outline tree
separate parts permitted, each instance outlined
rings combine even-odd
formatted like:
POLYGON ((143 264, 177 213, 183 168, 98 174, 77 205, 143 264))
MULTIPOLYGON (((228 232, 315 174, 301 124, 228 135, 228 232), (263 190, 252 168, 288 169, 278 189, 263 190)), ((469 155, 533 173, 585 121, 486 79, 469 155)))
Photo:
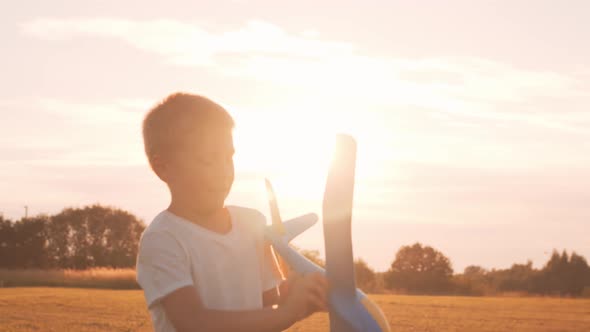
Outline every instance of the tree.
POLYGON ((465 268, 463 274, 465 277, 476 278, 484 276, 487 272, 488 271, 484 268, 476 265, 470 265, 465 268))
POLYGON ((69 220, 73 218, 73 209, 64 209, 59 214, 52 216, 50 221, 47 226, 46 232, 48 241, 46 249, 50 265, 55 268, 70 268, 71 266, 70 260, 72 249, 71 239, 72 231, 69 220))
POLYGON ((139 239, 144 229, 144 225, 136 217, 129 213, 119 209, 97 205, 77 209, 71 208, 65 209, 53 218, 53 238, 58 239, 53 245, 56 249, 57 256, 61 256, 59 266, 64 267, 69 267, 80 269, 97 266, 104 267, 132 267, 135 263, 135 258, 139 239))
POLYGON ((590 268, 586 260, 583 256, 578 255, 574 252, 572 252, 569 262, 569 271, 568 278, 566 282, 568 286, 566 290, 568 294, 575 295, 581 295, 587 285, 590 287, 590 268))
POLYGON ((0 216, 0 267, 9 268, 14 266, 16 261, 14 255, 15 246, 14 241, 14 229, 12 221, 4 218, 1 214, 0 216))
POLYGON ((554 249, 552 256, 541 271, 538 279, 536 283, 536 290, 541 293, 550 294, 567 295, 578 296, 582 294, 586 286, 590 286, 590 269, 584 257, 573 252, 570 257, 565 250, 560 254, 554 249))
POLYGON ((357 287, 361 289, 367 293, 371 292, 375 292, 377 289, 376 275, 374 270, 370 268, 366 262, 363 259, 359 258, 354 262, 355 278, 357 285, 357 287))
POLYGON ((24 218, 14 224, 13 240, 14 242, 14 266, 24 268, 44 268, 48 266, 47 254, 45 250, 46 246, 47 238, 45 230, 49 220, 49 216, 45 215, 39 215, 34 217, 24 218))
POLYGON ((429 246, 422 246, 419 242, 411 246, 404 246, 397 252, 396 257, 385 277, 385 283, 387 288, 394 289, 404 289, 409 292, 414 293, 442 293, 450 290, 453 271, 450 260, 439 251, 429 246))
POLYGON ((116 209, 111 209, 105 217, 104 221, 107 228, 108 232, 105 232, 105 237, 106 247, 111 267, 134 267, 138 245, 141 234, 145 228, 141 221, 128 212, 116 209))
POLYGON ((565 291, 565 287, 563 287, 562 279, 565 274, 567 274, 568 266, 568 256, 564 249, 561 256, 557 250, 554 250, 551 257, 542 270, 542 274, 538 283, 539 285, 538 291, 542 293, 551 294, 563 294, 565 291))
POLYGON ((452 278, 453 290, 455 294, 470 295, 484 295, 492 292, 492 288, 489 279, 489 271, 480 266, 474 265, 470 265, 465 268, 463 274, 454 275, 452 278))
POLYGON ((495 278, 496 288, 498 291, 507 292, 516 292, 520 291, 525 292, 530 292, 534 291, 534 281, 538 272, 538 271, 533 268, 532 261, 529 260, 526 264, 513 264, 510 269, 498 271, 495 278))

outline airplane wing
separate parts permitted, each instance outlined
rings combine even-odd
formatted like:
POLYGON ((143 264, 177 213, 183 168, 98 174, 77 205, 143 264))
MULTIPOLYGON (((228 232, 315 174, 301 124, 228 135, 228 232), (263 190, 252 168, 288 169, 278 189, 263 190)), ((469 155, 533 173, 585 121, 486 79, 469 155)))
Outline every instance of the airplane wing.
POLYGON ((326 255, 326 267, 327 277, 334 290, 340 294, 354 297, 356 289, 351 237, 351 226, 356 154, 356 143, 352 137, 344 135, 338 135, 336 142, 336 149, 332 161, 326 184, 323 203, 323 219, 326 255))
MULTIPOLYGON (((326 276, 331 286, 330 297, 337 299, 336 303, 349 303, 356 302, 356 285, 354 273, 354 267, 351 236, 351 226, 354 184, 356 157, 356 142, 351 136, 343 135, 337 135, 336 148, 332 161, 326 184, 323 203, 323 219, 326 255, 326 276)), ((349 326, 349 322, 339 322, 344 319, 331 310, 330 317, 332 331, 346 331, 344 326, 349 326)), ((353 308, 342 308, 346 311, 353 310, 353 308)))
POLYGON ((333 307, 330 312, 330 332, 386 332, 386 330, 382 330, 378 323, 368 310, 360 299, 353 301, 341 298, 336 294, 332 294, 332 303, 333 307))
POLYGON ((357 291, 355 277, 351 233, 351 228, 356 160, 356 143, 353 137, 346 135, 337 135, 336 147, 327 179, 323 204, 323 218, 326 255, 326 275, 331 286, 330 291, 330 331, 335 332, 384 332, 369 310, 366 302, 370 302, 362 292, 357 291))

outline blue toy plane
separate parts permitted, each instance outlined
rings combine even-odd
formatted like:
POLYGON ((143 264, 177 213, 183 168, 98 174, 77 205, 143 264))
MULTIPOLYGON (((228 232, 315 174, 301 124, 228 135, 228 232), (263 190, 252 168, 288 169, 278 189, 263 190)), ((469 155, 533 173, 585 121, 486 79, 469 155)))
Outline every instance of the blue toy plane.
POLYGON ((324 195, 323 208, 323 220, 326 255, 326 271, 306 258, 290 246, 289 242, 295 237, 316 223, 318 215, 310 213, 282 223, 276 198, 270 182, 266 179, 266 185, 269 197, 272 225, 267 227, 265 236, 272 246, 294 271, 300 274, 316 272, 324 273, 330 284, 329 301, 330 332, 389 332, 390 328, 381 309, 356 287, 351 237, 352 202, 353 198, 356 157, 356 142, 351 136, 343 135, 337 135, 336 148, 328 176, 324 195))

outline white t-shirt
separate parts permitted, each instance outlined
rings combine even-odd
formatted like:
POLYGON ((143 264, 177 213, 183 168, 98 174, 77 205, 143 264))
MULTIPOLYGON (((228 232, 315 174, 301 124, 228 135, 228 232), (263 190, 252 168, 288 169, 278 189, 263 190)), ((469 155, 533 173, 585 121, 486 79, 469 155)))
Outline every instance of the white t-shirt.
POLYGON ((251 310, 263 308, 262 293, 279 285, 282 279, 269 245, 264 243, 264 228, 266 223, 264 215, 257 210, 234 206, 227 206, 232 224, 231 230, 226 234, 219 234, 202 227, 165 210, 158 214, 142 235, 140 242, 136 269, 138 282, 143 290, 154 328, 156 332, 175 331, 165 312, 160 300, 175 290, 192 284, 198 290, 201 301, 206 308, 218 310, 251 310))

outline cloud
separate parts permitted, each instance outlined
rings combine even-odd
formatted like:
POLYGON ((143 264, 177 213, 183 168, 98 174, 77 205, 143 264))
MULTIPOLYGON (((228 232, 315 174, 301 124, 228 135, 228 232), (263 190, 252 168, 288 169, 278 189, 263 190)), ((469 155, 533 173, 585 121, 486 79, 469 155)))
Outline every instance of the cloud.
MULTIPOLYGON (((257 121, 270 121, 280 124, 317 125, 312 131, 320 132, 326 124, 357 134, 359 140, 386 152, 388 158, 452 164, 459 162, 475 167, 506 167, 506 161, 511 160, 510 167, 523 167, 533 160, 535 165, 583 163, 587 160, 572 153, 571 140, 588 141, 589 112, 582 106, 588 104, 588 83, 576 77, 553 72, 526 70, 502 63, 471 57, 446 57, 414 59, 366 55, 352 43, 319 39, 318 34, 294 34, 270 23, 253 21, 229 31, 211 31, 194 22, 167 20, 151 20, 137 21, 113 18, 63 19, 41 18, 22 23, 22 31, 31 36, 56 42, 79 38, 104 38, 121 40, 135 48, 159 55, 170 65, 210 70, 222 75, 272 83, 273 88, 279 91, 295 91, 306 98, 287 99, 287 104, 273 104, 271 109, 252 111, 236 105, 231 107, 245 132, 252 133, 260 129, 257 121), (542 152, 539 144, 546 144, 542 152), (278 116, 277 107, 283 110, 278 116)), ((139 118, 118 101, 95 104, 46 99, 41 101, 44 110, 86 126, 97 120, 104 127, 124 127, 126 122, 129 137, 137 137, 139 118)), ((147 101, 138 101, 142 111, 151 106, 147 101)), ((371 161, 375 166, 381 162, 371 161)))
POLYGON ((77 18, 71 19, 39 18, 24 23, 20 26, 25 34, 49 41, 57 41, 78 38, 107 38, 121 40, 138 49, 159 55, 170 65, 205 68, 230 76, 238 76, 260 81, 267 81, 279 86, 303 89, 312 99, 316 96, 330 101, 334 108, 386 107, 427 109, 437 113, 444 112, 452 116, 448 121, 463 124, 472 120, 518 123, 535 127, 581 134, 585 132, 582 127, 566 118, 541 111, 523 113, 518 111, 518 106, 539 98, 551 97, 563 100, 588 99, 588 86, 581 85, 576 77, 548 71, 534 71, 516 68, 507 64, 471 57, 445 57, 413 59, 363 55, 352 43, 318 39, 318 33, 300 35, 291 33, 271 23, 253 20, 236 29, 222 32, 209 31, 195 22, 159 19, 139 21, 115 18, 77 18), (497 103, 513 104, 510 110, 498 110, 497 103))
POLYGON ((171 20, 133 21, 113 18, 71 19, 56 19, 44 18, 23 23, 22 28, 25 33, 46 40, 56 41, 85 36, 121 39, 140 49, 165 56, 170 63, 189 66, 212 65, 215 61, 215 57, 236 54, 264 55, 307 58, 325 58, 344 52, 350 52, 352 47, 349 43, 324 42, 313 39, 290 35, 274 24, 253 20, 240 29, 217 34, 211 33, 194 24, 171 20))
POLYGON ((79 124, 110 125, 130 125, 137 126, 144 114, 154 102, 146 100, 136 99, 121 99, 103 103, 75 102, 57 99, 45 98, 39 100, 37 104, 40 108, 46 112, 58 115, 69 121, 73 121, 79 124))
POLYGON ((585 185, 590 179, 590 172, 587 168, 570 166, 545 168, 540 170, 524 169, 483 169, 460 166, 448 166, 409 162, 397 162, 394 170, 402 176, 388 179, 382 178, 369 181, 357 180, 355 204, 359 207, 359 215, 361 211, 374 213, 373 221, 389 222, 393 220, 403 222, 407 219, 429 223, 462 224, 469 224, 474 221, 478 223, 517 225, 534 222, 557 225, 574 224, 582 225, 590 216, 590 209, 586 203, 589 192, 585 185))
POLYGON ((3 134, 0 140, 0 163, 7 165, 116 165, 136 165, 145 163, 141 134, 141 123, 144 115, 151 103, 140 99, 122 99, 99 103, 79 102, 67 100, 43 98, 29 101, 12 100, 0 102, 0 110, 9 110, 13 112, 13 116, 5 118, 0 127, 3 134))

